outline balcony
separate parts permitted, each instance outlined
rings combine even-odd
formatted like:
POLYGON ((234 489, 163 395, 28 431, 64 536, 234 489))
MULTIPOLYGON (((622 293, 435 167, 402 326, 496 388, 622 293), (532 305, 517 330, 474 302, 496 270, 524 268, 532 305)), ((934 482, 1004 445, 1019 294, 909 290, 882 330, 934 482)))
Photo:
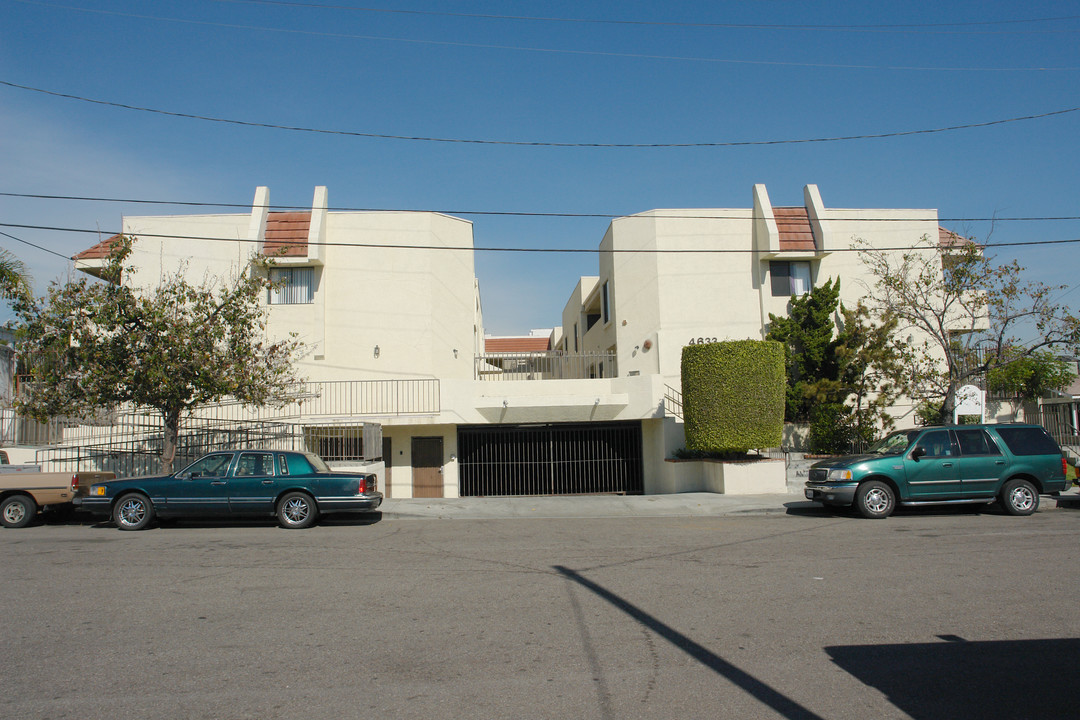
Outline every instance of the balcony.
POLYGON ((535 353, 491 353, 474 356, 474 378, 483 381, 560 380, 571 379, 591 379, 617 376, 615 354, 608 352, 584 353, 564 353, 556 351, 535 353))

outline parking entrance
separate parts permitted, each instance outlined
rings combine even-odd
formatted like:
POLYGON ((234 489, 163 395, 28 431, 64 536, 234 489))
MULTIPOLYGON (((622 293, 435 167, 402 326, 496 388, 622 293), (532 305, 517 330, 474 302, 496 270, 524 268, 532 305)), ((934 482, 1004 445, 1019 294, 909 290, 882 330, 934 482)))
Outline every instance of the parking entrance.
POLYGON ((500 496, 598 494, 602 493, 641 494, 643 489, 642 439, 640 422, 532 425, 460 426, 458 432, 459 469, 459 492, 461 496, 500 496))

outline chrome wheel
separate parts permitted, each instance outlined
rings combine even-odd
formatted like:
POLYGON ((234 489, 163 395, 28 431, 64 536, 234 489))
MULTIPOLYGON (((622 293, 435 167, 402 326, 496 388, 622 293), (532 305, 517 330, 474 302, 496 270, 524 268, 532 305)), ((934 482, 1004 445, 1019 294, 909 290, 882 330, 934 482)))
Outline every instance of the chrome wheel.
POLYGON ((279 503, 277 511, 278 520, 282 527, 290 529, 299 529, 308 527, 313 524, 318 514, 318 511, 313 499, 305 493, 299 492, 292 492, 284 496, 279 503))
POLYGON ((139 492, 123 496, 114 508, 113 519, 118 528, 122 530, 139 530, 147 526, 153 517, 153 508, 148 498, 139 492))
POLYGON ((1027 480, 1017 479, 1007 482, 1002 490, 1001 498, 1004 508, 1009 514, 1022 516, 1032 514, 1037 510, 1039 503, 1039 496, 1035 487, 1027 480))
POLYGON ((855 497, 855 504, 859 514, 866 518, 879 519, 888 517, 892 512, 895 506, 896 498, 894 492, 890 486, 880 481, 868 481, 859 485, 855 497))
POLYGON ((25 506, 21 503, 10 503, 4 508, 3 517, 4 521, 9 525, 16 525, 25 518, 26 514, 25 506))
POLYGON ((1034 505, 1034 495, 1029 488, 1020 486, 1014 489, 1010 495, 1010 503, 1015 509, 1023 511, 1032 509, 1034 505))
POLYGON ((291 524, 297 524, 303 522, 310 515, 310 507, 302 498, 294 498, 285 503, 282 511, 287 521, 291 524))
POLYGON ((870 490, 867 494, 864 502, 868 510, 874 513, 881 513, 888 509, 890 505, 890 499, 887 493, 880 488, 875 488, 870 490))

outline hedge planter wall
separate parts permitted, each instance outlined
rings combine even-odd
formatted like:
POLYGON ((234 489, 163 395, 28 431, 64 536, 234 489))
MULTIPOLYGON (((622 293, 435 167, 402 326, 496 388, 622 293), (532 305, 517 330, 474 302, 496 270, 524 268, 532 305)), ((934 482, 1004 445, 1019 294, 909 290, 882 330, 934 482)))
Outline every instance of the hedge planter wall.
POLYGON ((681 372, 686 443, 688 450, 722 454, 744 453, 751 449, 778 447, 781 443, 785 404, 785 358, 783 345, 775 341, 742 340, 687 346, 682 349, 681 372))

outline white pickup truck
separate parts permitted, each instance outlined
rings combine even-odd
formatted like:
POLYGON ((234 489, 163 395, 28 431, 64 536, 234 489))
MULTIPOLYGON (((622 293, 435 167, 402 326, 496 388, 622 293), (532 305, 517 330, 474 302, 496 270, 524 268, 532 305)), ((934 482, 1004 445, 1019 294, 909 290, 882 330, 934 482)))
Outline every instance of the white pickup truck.
POLYGON ((40 472, 40 466, 30 465, 10 465, 6 451, 0 449, 0 525, 6 528, 20 528, 29 524, 41 509, 70 507, 75 496, 84 495, 90 484, 115 478, 115 474, 111 472, 40 472))

